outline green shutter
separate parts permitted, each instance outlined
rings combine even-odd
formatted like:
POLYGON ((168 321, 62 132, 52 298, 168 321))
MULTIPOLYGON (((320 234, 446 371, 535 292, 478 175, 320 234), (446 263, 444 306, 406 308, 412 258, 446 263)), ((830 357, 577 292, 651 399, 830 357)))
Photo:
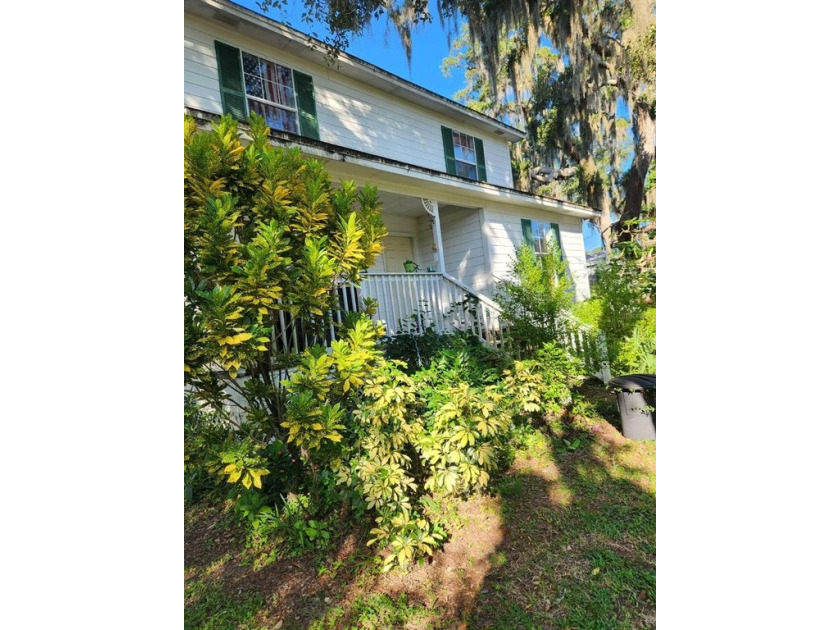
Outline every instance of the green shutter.
POLYGON ((561 244, 560 237, 559 225, 555 223, 550 223, 550 228, 554 236, 556 245, 558 249, 560 255, 560 259, 563 260, 562 248, 561 244))
POLYGON ((311 76, 294 70, 293 73, 296 90, 300 135, 313 139, 319 140, 319 133, 314 92, 313 80, 311 76))
POLYGON ((523 238, 523 243, 530 247, 533 251, 534 247, 534 242, 532 232, 532 227, 531 220, 527 219, 521 219, 522 230, 523 238))
POLYGON ((441 126, 443 142, 446 168, 446 172, 451 175, 456 175, 456 166, 454 152, 454 146, 452 132, 451 128, 441 126))
POLYGON ((487 180, 484 150, 483 141, 478 138, 474 138, 476 152, 478 171, 478 180, 485 183, 487 180))
POLYGON ((248 115, 240 57, 240 49, 215 41, 215 45, 221 93, 224 113, 231 114, 236 118, 244 121, 248 115))

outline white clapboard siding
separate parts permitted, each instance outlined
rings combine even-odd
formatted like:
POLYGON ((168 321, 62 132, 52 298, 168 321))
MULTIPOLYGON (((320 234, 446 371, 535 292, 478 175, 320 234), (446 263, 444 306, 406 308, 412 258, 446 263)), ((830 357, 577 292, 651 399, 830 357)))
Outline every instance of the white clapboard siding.
MULTIPOLYGON (((467 124, 453 123, 443 116, 342 75, 341 68, 302 60, 282 50, 248 38, 224 25, 185 14, 185 105, 215 113, 222 113, 221 98, 218 85, 210 86, 204 81, 217 76, 214 41, 219 40, 311 75, 313 79, 320 136, 322 141, 423 167, 445 172, 445 162, 441 126, 448 126, 483 140, 488 183, 509 187, 513 185, 508 147, 505 140, 467 124)), ((393 54, 403 54, 395 48, 393 54)))
POLYGON ((444 256, 447 274, 455 278, 478 292, 487 294, 487 273, 482 236, 479 209, 444 207, 440 211, 444 256))
POLYGON ((521 210, 522 214, 499 207, 489 207, 484 211, 485 221, 484 230, 490 255, 492 275, 498 278, 509 277, 510 266, 515 256, 515 249, 522 241, 521 219, 525 218, 544 222, 555 223, 559 225, 562 252, 575 285, 575 294, 578 301, 586 299, 590 296, 590 290, 585 257, 585 250, 582 231, 582 221, 575 219, 571 219, 549 212, 537 210, 521 210))

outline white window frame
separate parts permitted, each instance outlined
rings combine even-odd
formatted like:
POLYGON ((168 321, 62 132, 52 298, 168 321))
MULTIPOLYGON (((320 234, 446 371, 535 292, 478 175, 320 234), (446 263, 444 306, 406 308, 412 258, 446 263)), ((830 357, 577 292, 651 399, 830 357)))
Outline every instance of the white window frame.
POLYGON ((252 99, 272 107, 276 107, 293 113, 296 128, 292 130, 286 129, 279 130, 300 135, 300 122, 299 113, 297 105, 297 91, 294 76, 294 69, 284 64, 272 60, 256 53, 241 49, 240 61, 245 98, 249 113, 253 112, 247 100, 252 99), (246 54, 268 63, 272 63, 285 69, 289 70, 291 78, 292 96, 296 107, 291 107, 262 98, 248 94, 247 89, 247 85, 246 74, 253 74, 246 71, 244 63, 244 55, 246 54))
POLYGON ((452 129, 453 155, 456 165, 456 175, 458 170, 458 163, 464 164, 470 166, 474 169, 474 176, 460 175, 459 176, 478 181, 478 168, 477 151, 475 145, 475 137, 465 133, 452 129), (467 148, 471 151, 475 158, 474 163, 464 159, 459 159, 457 156, 457 150, 458 146, 464 146, 456 144, 456 135, 464 136, 472 146, 467 148))
MULTIPOLYGON (((549 240, 549 236, 552 243, 555 239, 554 233, 551 228, 551 223, 532 219, 531 222, 531 235, 533 242, 534 255, 538 258, 547 254, 547 247, 549 240), (538 228, 543 229, 539 237, 537 236, 538 228), (537 247, 539 241, 541 251, 538 251, 537 247)), ((559 249, 561 243, 554 243, 559 249)))

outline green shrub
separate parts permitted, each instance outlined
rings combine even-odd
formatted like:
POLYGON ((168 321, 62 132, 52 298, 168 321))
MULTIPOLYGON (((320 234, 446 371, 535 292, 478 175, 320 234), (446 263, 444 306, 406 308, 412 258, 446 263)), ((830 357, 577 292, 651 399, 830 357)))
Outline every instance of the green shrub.
POLYGON ((614 373, 624 373, 655 368, 655 257, 655 230, 648 228, 638 229, 638 221, 632 221, 623 235, 630 239, 616 242, 608 260, 597 268, 597 280, 593 287, 593 293, 598 302, 588 307, 579 307, 578 314, 585 316, 597 314, 597 326, 606 337, 609 360, 614 373))
POLYGON ((649 308, 644 313, 631 332, 621 343, 616 362, 618 368, 627 373, 656 373, 656 308, 649 308))
POLYGON ((558 413, 572 403, 572 389, 583 380, 585 373, 584 366, 581 360, 574 356, 563 346, 554 342, 549 342, 537 351, 535 363, 544 384, 543 403, 547 411, 558 413))
POLYGON ((591 298, 584 301, 576 303, 572 306, 571 311, 575 318, 583 324, 596 328, 600 328, 600 322, 602 314, 602 310, 603 300, 599 298, 591 298))
POLYGON ((477 335, 467 331, 439 332, 431 325, 419 332, 402 331, 381 341, 380 345, 386 358, 403 362, 407 373, 411 374, 429 367, 440 357, 446 355, 452 357, 453 353, 462 352, 466 353, 478 364, 486 366, 490 369, 503 366, 507 360, 504 354, 487 346, 477 335))
POLYGON ((504 320, 510 324, 505 336, 506 348, 515 356, 526 358, 532 357, 538 348, 548 342, 558 340, 563 332, 564 324, 561 314, 569 310, 573 302, 574 291, 559 250, 555 245, 550 244, 548 252, 538 258, 527 244, 519 247, 510 270, 510 278, 499 283, 495 298, 502 310, 504 320))
POLYGON ((201 495, 219 486, 218 478, 208 473, 207 466, 217 458, 216 447, 228 437, 230 430, 230 425, 226 416, 222 413, 205 406, 201 406, 198 400, 191 393, 184 396, 184 498, 186 503, 191 503, 201 495))

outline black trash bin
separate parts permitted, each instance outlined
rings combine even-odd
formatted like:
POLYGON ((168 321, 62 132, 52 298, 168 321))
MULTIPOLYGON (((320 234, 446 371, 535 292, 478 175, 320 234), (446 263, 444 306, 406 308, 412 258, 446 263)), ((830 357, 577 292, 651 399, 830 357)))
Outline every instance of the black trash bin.
POLYGON ((655 410, 656 404, 656 374, 631 374, 610 380, 610 386, 616 395, 622 423, 622 432, 625 437, 636 440, 656 440, 656 432, 655 410))

